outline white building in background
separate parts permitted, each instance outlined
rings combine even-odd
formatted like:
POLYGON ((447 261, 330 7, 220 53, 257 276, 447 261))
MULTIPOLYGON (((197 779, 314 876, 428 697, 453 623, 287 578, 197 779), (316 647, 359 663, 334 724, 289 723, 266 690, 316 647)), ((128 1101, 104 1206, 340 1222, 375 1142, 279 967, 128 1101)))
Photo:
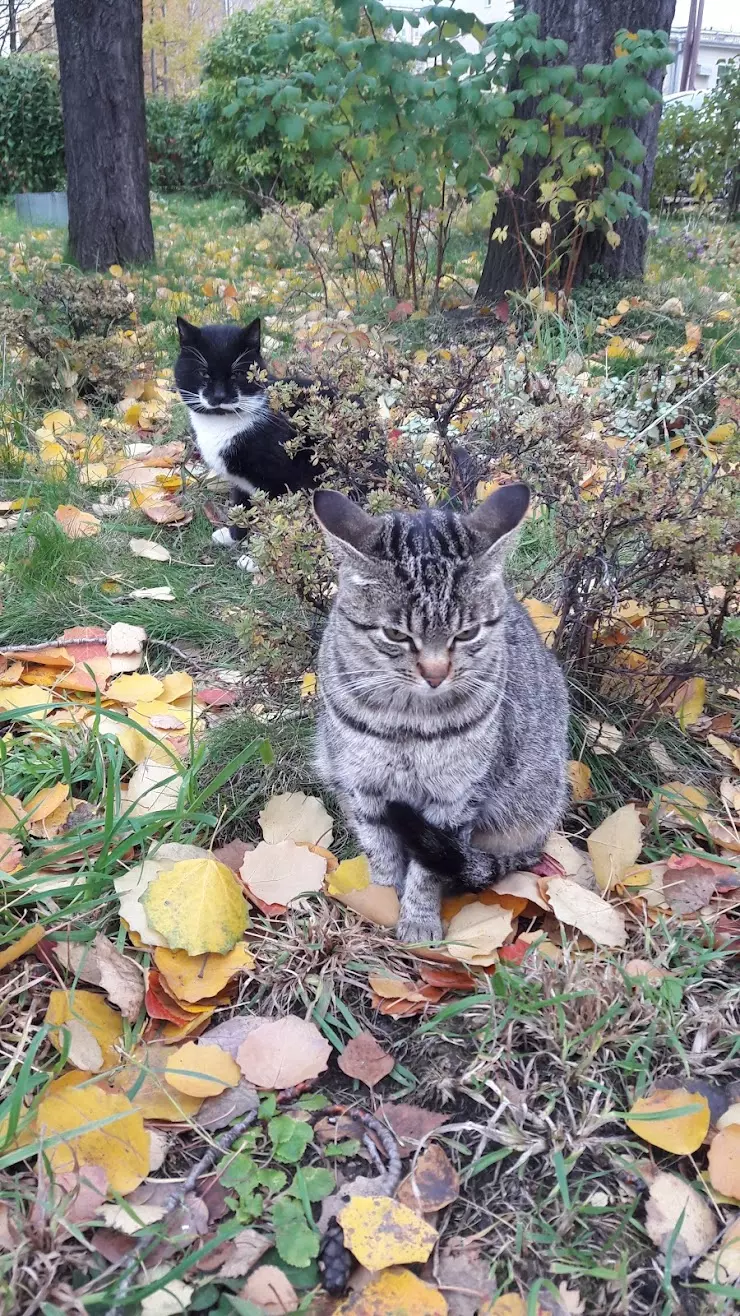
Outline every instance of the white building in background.
MULTIPOLYGON (((718 73, 718 65, 740 55, 740 32, 702 28, 694 81, 695 90, 712 90, 716 84, 718 73)), ((673 26, 670 36, 670 47, 676 57, 675 62, 668 68, 663 89, 665 95, 679 90, 688 27, 679 27, 673 26)))

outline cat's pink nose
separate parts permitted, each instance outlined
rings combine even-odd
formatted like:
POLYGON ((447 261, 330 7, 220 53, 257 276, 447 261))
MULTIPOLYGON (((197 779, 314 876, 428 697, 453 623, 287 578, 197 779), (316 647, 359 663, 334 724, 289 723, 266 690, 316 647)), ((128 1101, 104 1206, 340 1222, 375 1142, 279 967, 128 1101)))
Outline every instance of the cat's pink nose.
POLYGON ((417 664, 417 669, 430 687, 436 688, 441 685, 449 674, 451 668, 451 664, 447 656, 438 658, 421 656, 417 664))

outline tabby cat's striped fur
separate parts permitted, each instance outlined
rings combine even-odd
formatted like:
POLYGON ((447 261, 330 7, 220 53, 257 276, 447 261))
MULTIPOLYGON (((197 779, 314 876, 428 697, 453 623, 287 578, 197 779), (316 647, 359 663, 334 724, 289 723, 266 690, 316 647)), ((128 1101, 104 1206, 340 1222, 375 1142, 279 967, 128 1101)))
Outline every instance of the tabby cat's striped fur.
POLYGON ((396 886, 402 899, 398 936, 408 942, 434 940, 441 936, 440 895, 445 884, 481 889, 508 871, 534 863, 550 830, 559 823, 566 803, 567 699, 563 674, 503 580, 504 559, 529 502, 525 485, 504 486, 469 516, 439 510, 372 517, 338 493, 323 490, 315 495, 315 509, 339 564, 339 587, 321 646, 318 671, 320 699, 317 758, 320 775, 336 791, 371 865, 373 882, 396 886))

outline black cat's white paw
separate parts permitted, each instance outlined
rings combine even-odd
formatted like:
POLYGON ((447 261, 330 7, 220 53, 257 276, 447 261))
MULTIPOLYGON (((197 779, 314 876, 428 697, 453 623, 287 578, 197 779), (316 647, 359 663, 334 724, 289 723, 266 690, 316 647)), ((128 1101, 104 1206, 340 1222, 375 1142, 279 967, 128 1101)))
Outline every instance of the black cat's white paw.
POLYGON ((237 543, 232 536, 230 527, 226 526, 214 530, 211 537, 214 544, 223 547, 231 548, 237 543))

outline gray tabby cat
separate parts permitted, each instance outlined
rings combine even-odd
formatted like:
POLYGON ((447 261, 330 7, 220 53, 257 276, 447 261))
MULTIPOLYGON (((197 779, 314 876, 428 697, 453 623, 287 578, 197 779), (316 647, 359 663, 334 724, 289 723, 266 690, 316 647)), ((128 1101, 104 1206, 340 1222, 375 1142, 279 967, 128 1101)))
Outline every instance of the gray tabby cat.
POLYGON ((398 938, 411 943, 441 938, 440 901, 444 886, 481 890, 510 870, 528 868, 539 856, 548 833, 560 822, 567 799, 567 694, 561 669, 542 643, 525 609, 514 599, 503 578, 504 563, 529 502, 529 489, 520 484, 502 487, 468 516, 440 510, 372 516, 338 492, 318 491, 313 506, 339 566, 338 589, 321 646, 318 669, 320 705, 316 764, 324 781, 335 790, 362 847, 369 856, 373 882, 396 887, 402 899, 398 938))

